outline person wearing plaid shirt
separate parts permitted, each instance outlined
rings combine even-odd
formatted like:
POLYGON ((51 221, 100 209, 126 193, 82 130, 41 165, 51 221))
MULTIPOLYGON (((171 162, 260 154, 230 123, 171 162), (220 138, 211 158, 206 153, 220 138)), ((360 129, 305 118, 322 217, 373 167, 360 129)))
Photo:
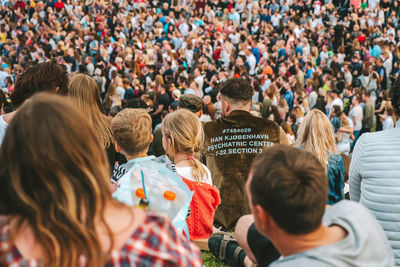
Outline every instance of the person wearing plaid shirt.
MULTIPOLYGON (((188 242, 186 238, 179 233, 171 224, 170 220, 166 217, 157 215, 151 213, 147 213, 144 223, 140 226, 134 232, 119 251, 115 250, 111 252, 111 259, 108 260, 106 267, 123 266, 140 266, 144 267, 163 266, 177 266, 198 267, 202 266, 201 256, 198 248, 192 243, 188 242)), ((40 262, 33 260, 25 260, 14 245, 5 256, 6 260, 2 266, 20 266, 29 267, 40 266, 40 262)), ((9 234, 9 227, 4 227, 0 240, 0 255, 2 255, 2 250, 7 248, 8 244, 7 242, 9 234)), ((81 258, 81 266, 85 266, 85 258, 81 258)))
POLYGON ((170 220, 166 217, 159 216, 137 207, 131 207, 112 199, 107 158, 94 130, 87 122, 83 113, 74 106, 67 98, 51 94, 37 93, 19 109, 9 126, 0 150, 0 266, 19 267, 48 266, 53 267, 148 266, 177 266, 200 267, 202 263, 199 249, 174 228, 170 220), (30 131, 21 131, 23 124, 30 131))

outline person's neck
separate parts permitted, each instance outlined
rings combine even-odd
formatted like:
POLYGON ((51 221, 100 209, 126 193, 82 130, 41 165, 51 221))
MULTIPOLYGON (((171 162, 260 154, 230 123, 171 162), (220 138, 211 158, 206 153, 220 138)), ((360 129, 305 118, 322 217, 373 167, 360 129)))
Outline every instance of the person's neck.
POLYGON ((330 245, 338 242, 344 239, 347 235, 347 233, 342 227, 335 225, 328 227, 321 225, 319 228, 311 233, 302 235, 293 235, 285 233, 278 240, 278 242, 274 242, 274 244, 278 250, 283 256, 287 256, 299 253, 313 249, 318 247, 330 245))
POLYGON ((189 167, 193 166, 193 164, 189 157, 190 157, 190 155, 183 153, 176 153, 174 157, 174 162, 175 166, 180 167, 189 167))
POLYGON ((9 124, 13 118, 17 111, 12 111, 14 112, 7 113, 3 115, 3 120, 7 123, 9 124))
POLYGON ((251 103, 247 103, 249 104, 237 105, 233 105, 231 106, 231 110, 225 115, 228 115, 232 113, 232 112, 239 111, 243 111, 250 112, 251 110, 251 103))
POLYGON ((148 157, 147 152, 143 152, 135 155, 131 155, 124 153, 125 157, 126 157, 127 161, 129 161, 133 159, 147 157, 147 155, 148 157))

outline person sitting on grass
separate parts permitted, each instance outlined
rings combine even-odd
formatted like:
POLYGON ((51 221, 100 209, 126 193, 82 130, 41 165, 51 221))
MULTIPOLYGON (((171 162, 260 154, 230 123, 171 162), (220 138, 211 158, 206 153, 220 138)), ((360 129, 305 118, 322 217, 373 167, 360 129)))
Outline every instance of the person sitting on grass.
MULTIPOLYGON (((131 205, 138 204, 131 201, 134 201, 123 197, 124 192, 129 192, 128 195, 130 195, 130 176, 125 174, 137 164, 141 165, 142 163, 154 160, 156 160, 156 156, 148 156, 147 153, 149 146, 153 139, 153 135, 151 134, 152 120, 147 110, 145 109, 135 109, 127 108, 118 113, 112 120, 111 127, 115 140, 115 150, 125 156, 128 162, 121 165, 115 166, 111 181, 118 184, 113 196, 117 199, 124 198, 124 202, 131 205)), ((168 168, 172 169, 172 165, 168 168)))
POLYGON ((185 109, 181 109, 167 115, 163 121, 161 127, 163 138, 162 142, 167 155, 174 164, 177 172, 186 184, 194 193, 190 206, 191 210, 190 214, 186 221, 188 225, 191 240, 208 238, 213 232, 213 224, 216 208, 221 202, 218 189, 212 183, 212 179, 211 174, 207 167, 199 161, 200 157, 200 151, 204 138, 204 134, 202 125, 198 117, 192 111, 185 109))
POLYGON ((231 264, 236 262, 238 266, 269 266, 273 267, 306 266, 394 266, 394 255, 382 228, 376 219, 364 206, 347 200, 343 200, 330 207, 326 207, 328 196, 328 178, 320 161, 311 153, 287 146, 277 145, 260 154, 253 163, 246 185, 246 189, 252 214, 241 217, 236 225, 235 234, 237 242, 227 235, 215 235, 210 237, 209 246, 214 255, 221 255, 231 264))
POLYGON ((146 155, 153 138, 151 132, 152 120, 146 109, 124 109, 112 119, 111 127, 114 135, 116 151, 125 155, 128 162, 115 168, 112 179, 116 188, 113 197, 119 201, 132 206, 138 206, 168 215, 172 221, 174 226, 183 231, 189 236, 186 218, 190 207, 192 196, 193 195, 189 188, 175 171, 175 167, 171 161, 165 156, 156 157, 146 155))
POLYGON ((185 266, 202 267, 201 258, 199 249, 180 234, 168 218, 125 205, 112 198, 109 184, 108 161, 103 147, 94 128, 90 126, 87 115, 80 111, 68 98, 46 93, 37 93, 19 108, 9 125, 0 153, 0 214, 5 215, 0 217, 0 266, 47 266, 60 267, 83 266, 185 266))

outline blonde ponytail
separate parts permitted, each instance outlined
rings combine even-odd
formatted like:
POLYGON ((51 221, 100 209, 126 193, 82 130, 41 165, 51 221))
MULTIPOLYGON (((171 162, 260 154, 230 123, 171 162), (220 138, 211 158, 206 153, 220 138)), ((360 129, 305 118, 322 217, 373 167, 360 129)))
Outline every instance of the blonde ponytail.
POLYGON ((198 159, 195 158, 191 159, 191 160, 193 164, 193 175, 194 179, 198 182, 203 182, 207 177, 208 179, 208 175, 203 165, 198 159))
POLYGON ((162 122, 161 129, 162 133, 170 138, 171 146, 168 156, 172 161, 176 153, 183 153, 188 155, 188 158, 191 162, 193 166, 193 176, 195 180, 200 182, 205 180, 208 178, 208 174, 202 163, 199 161, 200 157, 200 150, 204 140, 204 133, 203 128, 199 119, 195 114, 185 109, 181 109, 167 115, 162 122))

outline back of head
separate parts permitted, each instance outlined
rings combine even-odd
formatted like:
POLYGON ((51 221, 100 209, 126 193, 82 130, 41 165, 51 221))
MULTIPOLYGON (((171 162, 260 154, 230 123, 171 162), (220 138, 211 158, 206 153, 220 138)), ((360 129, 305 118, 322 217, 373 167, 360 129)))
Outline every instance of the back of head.
POLYGON ((337 105, 334 105, 333 108, 333 113, 337 115, 339 114, 340 111, 341 113, 341 107, 337 105))
MULTIPOLYGON (((135 109, 136 108, 147 109, 150 107, 141 99, 137 98, 133 98, 133 99, 128 100, 124 108, 131 108, 135 109)), ((147 95, 142 95, 145 96, 149 96, 147 95)))
POLYGON ((252 205, 260 205, 274 220, 278 226, 286 232, 294 235, 310 233, 315 230, 320 226, 326 203, 328 199, 328 180, 323 168, 317 158, 310 153, 286 146, 282 145, 278 145, 268 149, 257 157, 253 163, 252 170, 253 175, 250 181, 250 190, 252 205))
POLYGON ((127 153, 131 156, 137 155, 141 153, 146 152, 149 146, 151 141, 152 127, 152 120, 146 109, 136 109, 126 108, 117 114, 112 120, 111 126, 114 136, 116 143, 127 153))
POLYGON ((195 95, 191 94, 185 94, 181 96, 180 97, 178 103, 178 107, 182 109, 186 109, 192 111, 190 112, 196 113, 201 111, 203 106, 203 102, 201 98, 195 95))
POLYGON ((242 102, 246 102, 246 103, 251 101, 253 94, 253 89, 248 79, 240 78, 234 78, 227 80, 220 88, 220 92, 222 96, 228 97, 230 99, 234 101, 242 102))
POLYGON ((88 75, 83 74, 77 73, 71 76, 69 80, 69 91, 70 95, 73 100, 83 112, 92 109, 94 109, 103 113, 103 107, 101 101, 100 92, 96 82, 93 78, 88 75))
POLYGON ((87 75, 83 74, 73 74, 69 81, 69 86, 70 96, 77 107, 88 117, 90 125, 94 127, 97 133, 99 140, 103 145, 103 147, 107 148, 113 143, 112 136, 110 120, 104 115, 104 111, 103 106, 101 101, 99 89, 95 80, 91 77, 87 75))
POLYGON ((301 108, 299 107, 301 106, 296 106, 295 108, 294 106, 293 112, 296 116, 297 118, 302 117, 304 117, 304 114, 301 108))
POLYGON ((166 139, 167 138, 170 143, 170 150, 168 155, 173 161, 175 153, 183 153, 188 155, 188 159, 192 160, 195 166, 193 173, 194 177, 200 180, 204 177, 206 177, 206 173, 202 165, 199 161, 201 148, 204 140, 204 133, 202 125, 198 117, 193 113, 185 109, 181 109, 167 115, 162 122, 161 130, 166 139))
POLYGON ((67 73, 64 67, 51 61, 47 61, 33 66, 29 68, 19 76, 16 80, 15 86, 11 98, 13 104, 16 108, 20 106, 27 99, 37 92, 49 91, 50 92, 56 92, 61 95, 68 95, 68 78, 67 73))
POLYGON ((312 109, 304 118, 299 128, 297 133, 297 137, 296 146, 315 155, 320 161, 323 166, 325 167, 328 161, 329 153, 338 153, 332 125, 326 115, 322 112, 316 109, 312 109))
POLYGON ((14 231, 18 232, 23 222, 30 226, 44 254, 43 259, 45 266, 65 266, 76 266, 79 260, 80 255, 85 255, 90 263, 100 267, 103 256, 101 247, 94 228, 94 220, 104 222, 102 213, 107 200, 111 201, 108 172, 108 163, 106 156, 97 139, 94 131, 88 124, 84 116, 68 99, 58 96, 41 93, 34 96, 32 100, 24 104, 16 114, 10 124, 0 151, 0 181, 2 185, 0 189, 0 204, 1 214, 6 214, 17 220, 14 231))

